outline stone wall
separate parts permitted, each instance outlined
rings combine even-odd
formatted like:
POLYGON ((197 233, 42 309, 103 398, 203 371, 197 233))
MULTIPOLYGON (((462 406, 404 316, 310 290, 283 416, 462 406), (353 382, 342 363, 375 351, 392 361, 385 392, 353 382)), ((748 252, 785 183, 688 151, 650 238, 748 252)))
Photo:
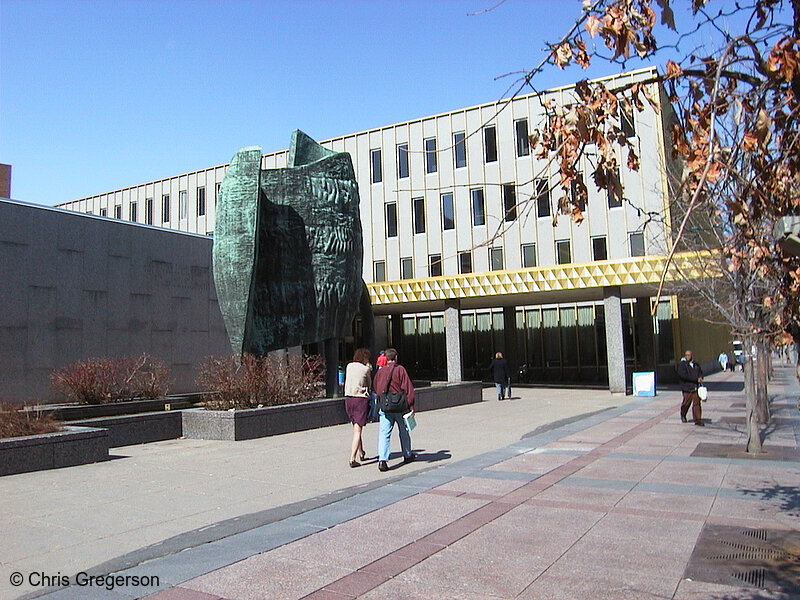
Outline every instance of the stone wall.
POLYGON ((165 361, 171 370, 176 393, 194 390, 195 369, 206 356, 231 352, 218 306, 212 277, 211 238, 19 202, 0 200, 0 395, 0 402, 54 401, 48 378, 54 369, 88 357, 109 357, 147 352, 165 361))

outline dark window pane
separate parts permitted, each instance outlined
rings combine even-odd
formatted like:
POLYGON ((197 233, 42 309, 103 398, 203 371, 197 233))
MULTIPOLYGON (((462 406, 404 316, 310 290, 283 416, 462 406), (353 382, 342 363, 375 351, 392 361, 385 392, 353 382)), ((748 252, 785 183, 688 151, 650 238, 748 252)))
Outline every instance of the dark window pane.
POLYGON ((497 144, 496 129, 494 126, 484 127, 485 163, 497 162, 497 144))
POLYGON ((504 206, 505 222, 513 221, 517 218, 516 197, 516 187, 512 184, 505 184, 503 187, 503 196, 504 206))
POLYGON ((624 135, 628 138, 635 137, 635 121, 633 115, 628 113, 621 105, 619 111, 620 127, 624 135))
POLYGON ((465 136, 464 132, 458 132, 453 135, 454 143, 454 150, 455 168, 459 168, 466 167, 467 161, 465 136))
POLYGON ((122 217, 122 209, 121 205, 116 205, 114 208, 114 218, 119 219, 123 218, 122 217))
POLYGON ((539 178, 535 180, 535 188, 534 192, 537 200, 537 217, 545 217, 550 216, 551 212, 550 195, 548 180, 544 178, 539 178))
POLYGON ((409 279, 413 278, 413 271, 412 260, 409 256, 409 258, 401 258, 401 279, 409 279))
POLYGON ((436 138, 429 138, 425 140, 426 173, 433 173, 437 172, 437 167, 436 138))
POLYGON ((645 256, 645 250, 644 235, 640 232, 635 233, 630 233, 630 243, 631 255, 632 257, 641 256, 645 256))
POLYGON ((592 246, 593 260, 597 261, 602 260, 607 260, 608 257, 607 252, 607 241, 605 236, 601 236, 592 238, 592 246))
POLYGON ((486 221, 485 214, 485 209, 484 190, 481 188, 471 189, 473 220, 473 226, 480 226, 485 225, 486 221))
POLYGON ((454 216, 453 193, 446 193, 441 195, 442 205, 442 226, 444 230, 449 230, 454 229, 454 216))
POLYGON ((522 264, 523 268, 531 268, 537 266, 535 244, 523 244, 522 247, 522 264))
POLYGON ((374 282, 382 282, 386 280, 385 265, 385 261, 374 261, 374 282))
POLYGON ((472 257, 471 252, 463 252, 459 254, 459 263, 460 273, 464 274, 472 272, 472 257))
POLYGON ((372 149, 371 152, 371 179, 372 183, 377 183, 382 181, 382 174, 381 151, 380 149, 372 149))
POLYGON ((162 222, 167 223, 170 219, 170 198, 168 194, 164 194, 166 195, 162 195, 162 222))
POLYGON ((129 206, 129 220, 132 222, 136 222, 138 219, 138 204, 135 202, 131 202, 129 206))
POLYGON ((504 265, 503 248, 490 248, 490 270, 500 270, 504 269, 504 265))
POLYGON ((429 274, 431 277, 442 276, 442 262, 441 255, 438 254, 434 255, 429 255, 429 274))
POLYGON ((408 144, 399 144, 397 148, 398 160, 398 178, 405 178, 409 177, 409 169, 408 148, 408 144))
POLYGON ((425 219, 424 198, 416 198, 412 200, 413 204, 414 233, 424 233, 426 229, 425 226, 425 219))
POLYGON ((197 190, 197 216, 204 216, 206 211, 206 204, 205 187, 198 187, 197 190))
POLYGON ((145 216, 145 220, 146 224, 153 225, 153 198, 147 198, 146 201, 145 216))
POLYGON ((397 206, 395 202, 391 203, 386 203, 386 233, 387 237, 393 237, 397 236, 397 206))
POLYGON ((556 256, 558 264, 566 264, 571 262, 571 251, 570 244, 569 240, 561 240, 556 242, 556 256))
POLYGON ((105 217, 107 216, 107 209, 105 208, 101 208, 98 216, 105 217))
POLYGON ((516 152, 518 157, 528 156, 530 152, 530 147, 528 137, 528 124, 526 119, 515 121, 516 145, 516 152))

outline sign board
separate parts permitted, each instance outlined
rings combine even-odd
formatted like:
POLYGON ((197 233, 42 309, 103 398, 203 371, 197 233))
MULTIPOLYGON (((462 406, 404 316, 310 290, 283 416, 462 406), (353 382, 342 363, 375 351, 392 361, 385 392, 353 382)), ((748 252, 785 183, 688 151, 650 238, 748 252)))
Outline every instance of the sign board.
POLYGON ((633 396, 655 396, 655 372, 634 372, 632 376, 633 380, 633 396))

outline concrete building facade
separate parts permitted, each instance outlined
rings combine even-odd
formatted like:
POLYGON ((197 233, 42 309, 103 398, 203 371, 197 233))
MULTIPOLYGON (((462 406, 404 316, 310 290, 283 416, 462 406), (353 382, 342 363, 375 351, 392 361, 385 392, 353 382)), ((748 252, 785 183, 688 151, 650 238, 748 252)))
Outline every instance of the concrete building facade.
MULTIPOLYGON (((480 379, 495 351, 505 351, 524 380, 607 382, 613 391, 623 391, 632 369, 659 370, 669 378, 679 344, 678 303, 675 298, 651 299, 656 281, 652 265, 669 250, 669 218, 668 157, 664 140, 670 112, 651 68, 611 78, 613 86, 641 82, 660 103, 618 123, 642 161, 638 173, 622 169, 623 201, 596 189, 589 178, 597 152, 590 146, 579 161, 589 192, 584 221, 578 225, 562 214, 554 224, 560 190, 554 167, 534 155, 527 138, 545 120, 544 101, 565 107, 577 101, 571 86, 426 117, 322 141, 330 149, 351 154, 359 184, 361 220, 364 233, 364 280, 369 284, 376 314, 380 316, 379 346, 398 346, 404 359, 418 374, 436 379, 480 379), (653 302, 659 305, 655 319, 648 315, 653 302)), ((213 234, 216 202, 227 165, 218 166, 72 201, 60 206, 69 210, 198 234, 213 234)), ((285 167, 288 149, 263 155, 262 169, 285 167)))

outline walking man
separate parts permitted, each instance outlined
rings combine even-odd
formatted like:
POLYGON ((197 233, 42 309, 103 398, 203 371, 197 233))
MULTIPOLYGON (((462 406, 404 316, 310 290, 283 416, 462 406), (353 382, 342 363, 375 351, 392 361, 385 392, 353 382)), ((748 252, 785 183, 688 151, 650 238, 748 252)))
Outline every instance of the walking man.
POLYGON ((693 359, 693 352, 687 349, 684 356, 681 360, 677 367, 677 372, 683 396, 683 399, 680 410, 681 422, 687 422, 687 415, 690 405, 692 409, 692 414, 695 425, 700 426, 704 426, 702 419, 702 411, 699 397, 697 393, 698 386, 703 380, 703 375, 701 367, 693 359))
MULTIPOLYGON (((378 456, 378 469, 383 472, 390 470, 387 463, 389 458, 391 434, 395 424, 397 424, 403 457, 403 463, 406 464, 414 461, 416 457, 412 452, 410 435, 403 417, 406 411, 396 412, 386 412, 379 410, 378 456)), ((397 352, 393 347, 385 350, 386 366, 380 369, 374 377, 373 388, 377 394, 383 394, 387 392, 406 392, 407 410, 413 414, 414 410, 415 390, 412 382, 405 368, 397 363, 397 352)))

